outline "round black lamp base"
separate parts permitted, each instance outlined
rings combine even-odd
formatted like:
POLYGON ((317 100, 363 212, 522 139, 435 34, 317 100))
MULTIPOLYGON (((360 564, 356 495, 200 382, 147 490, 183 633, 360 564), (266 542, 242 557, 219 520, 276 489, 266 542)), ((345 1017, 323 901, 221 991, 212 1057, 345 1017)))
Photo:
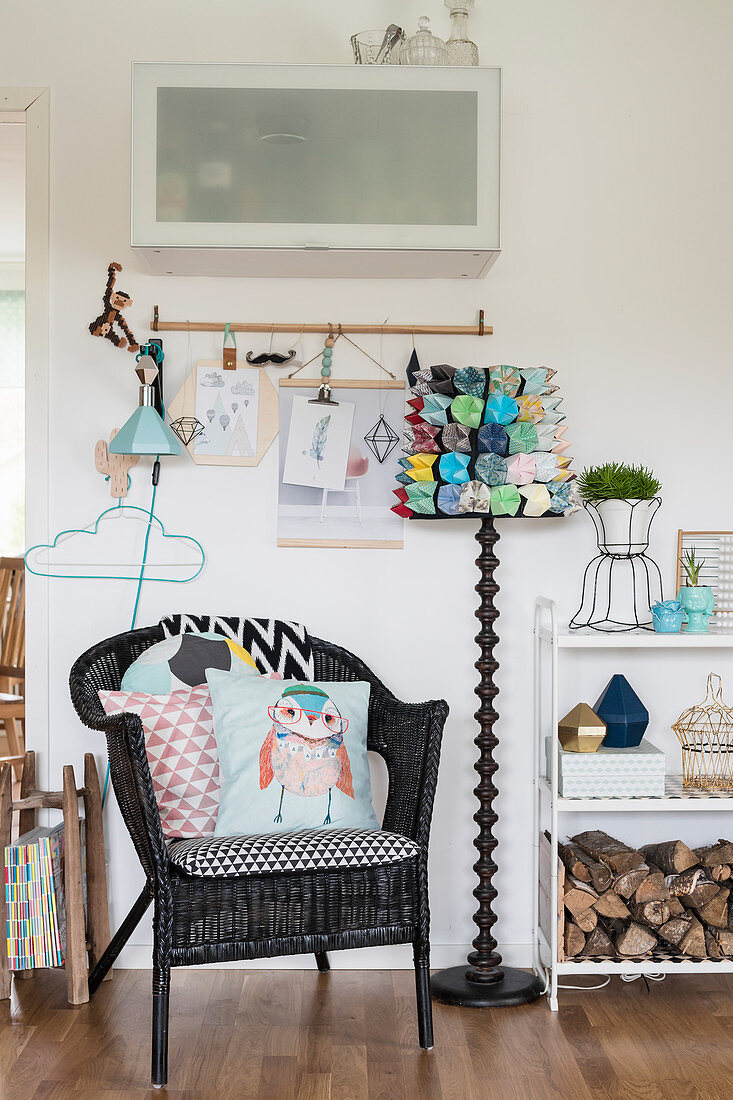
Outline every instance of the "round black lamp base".
POLYGON ((528 1004, 539 998, 543 992, 543 985, 533 973, 514 968, 502 967, 504 975, 502 980, 492 983, 477 983, 468 980, 466 976, 468 966, 464 964, 437 972, 431 978, 431 991, 434 998, 443 1003, 476 1008, 509 1007, 528 1004))

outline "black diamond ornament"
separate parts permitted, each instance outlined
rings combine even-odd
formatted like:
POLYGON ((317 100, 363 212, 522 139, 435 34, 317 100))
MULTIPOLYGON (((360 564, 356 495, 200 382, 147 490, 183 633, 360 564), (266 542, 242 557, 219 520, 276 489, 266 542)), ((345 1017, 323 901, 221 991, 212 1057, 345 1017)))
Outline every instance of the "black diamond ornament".
POLYGON ((183 416, 171 422, 171 428, 184 445, 187 446, 205 431, 204 425, 195 417, 189 417, 183 416))
POLYGON ((364 440, 380 464, 384 462, 397 445, 400 437, 385 419, 384 415, 380 414, 378 421, 364 436, 364 440))

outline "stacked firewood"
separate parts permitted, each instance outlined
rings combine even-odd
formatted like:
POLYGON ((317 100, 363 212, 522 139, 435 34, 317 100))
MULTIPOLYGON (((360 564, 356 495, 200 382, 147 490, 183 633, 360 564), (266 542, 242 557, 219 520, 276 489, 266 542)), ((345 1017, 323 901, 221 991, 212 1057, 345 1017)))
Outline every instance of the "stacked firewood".
POLYGON ((723 840, 695 851, 679 840, 644 846, 637 851, 601 831, 586 831, 559 845, 559 854, 564 867, 564 950, 566 956, 607 956, 634 959, 648 954, 658 946, 694 958, 721 958, 733 955, 733 901, 729 902, 733 881, 733 843, 723 840))

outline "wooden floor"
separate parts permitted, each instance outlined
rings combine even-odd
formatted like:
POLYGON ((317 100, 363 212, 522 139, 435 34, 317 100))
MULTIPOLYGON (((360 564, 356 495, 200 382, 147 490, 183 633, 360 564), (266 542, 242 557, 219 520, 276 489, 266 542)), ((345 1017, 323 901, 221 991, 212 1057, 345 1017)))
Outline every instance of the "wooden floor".
POLYGON ((73 1009, 66 1004, 62 972, 47 971, 14 986, 12 1001, 0 1002, 0 1096, 5 1100, 87 1096, 107 1100, 153 1096, 256 1100, 550 1100, 597 1097, 612 1100, 729 1100, 733 1095, 733 979, 708 975, 671 977, 647 991, 640 980, 628 986, 615 979, 604 991, 561 994, 561 1012, 552 1015, 543 1000, 525 1008, 479 1012, 435 1005, 436 1048, 428 1053, 417 1048, 412 976, 409 972, 211 971, 173 971, 169 1086, 156 1092, 149 1088, 150 973, 118 970, 88 1005, 73 1009))

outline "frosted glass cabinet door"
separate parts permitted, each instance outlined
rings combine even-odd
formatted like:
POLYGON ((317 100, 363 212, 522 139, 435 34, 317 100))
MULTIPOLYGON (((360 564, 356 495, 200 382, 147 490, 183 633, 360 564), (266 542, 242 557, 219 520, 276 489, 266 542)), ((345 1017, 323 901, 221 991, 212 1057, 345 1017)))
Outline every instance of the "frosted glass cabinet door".
POLYGON ((335 248, 499 249, 500 116, 501 70, 482 68, 134 64, 133 69, 133 246, 297 248, 320 246, 335 248))

